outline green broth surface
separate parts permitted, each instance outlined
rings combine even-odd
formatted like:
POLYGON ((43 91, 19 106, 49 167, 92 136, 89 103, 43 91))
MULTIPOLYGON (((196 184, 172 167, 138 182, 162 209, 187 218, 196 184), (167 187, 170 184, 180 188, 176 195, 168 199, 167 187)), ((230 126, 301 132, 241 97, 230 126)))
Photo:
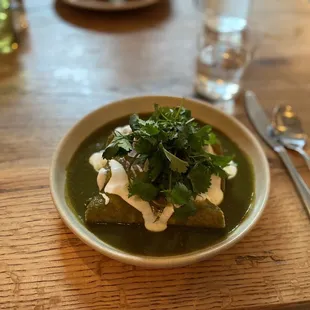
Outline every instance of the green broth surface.
POLYGON ((96 181, 97 173, 89 163, 89 157, 95 152, 102 150, 105 146, 107 138, 115 127, 128 124, 128 117, 110 123, 101 128, 88 137, 79 147, 72 158, 67 168, 66 195, 67 201, 69 205, 74 211, 84 225, 99 238, 108 244, 114 247, 130 253, 149 256, 168 256, 186 253, 201 249, 220 241, 239 225, 242 220, 245 216, 251 205, 254 195, 254 180, 252 166, 249 160, 236 144, 218 130, 214 130, 224 149, 224 154, 234 154, 234 160, 238 166, 238 172, 235 178, 227 181, 224 195, 224 199, 220 206, 225 215, 226 223, 226 227, 222 229, 217 229, 199 228, 176 226, 169 226, 164 232, 150 232, 142 225, 132 225, 102 224, 90 225, 86 224, 84 216, 87 202, 90 198, 98 194, 98 189, 96 181))

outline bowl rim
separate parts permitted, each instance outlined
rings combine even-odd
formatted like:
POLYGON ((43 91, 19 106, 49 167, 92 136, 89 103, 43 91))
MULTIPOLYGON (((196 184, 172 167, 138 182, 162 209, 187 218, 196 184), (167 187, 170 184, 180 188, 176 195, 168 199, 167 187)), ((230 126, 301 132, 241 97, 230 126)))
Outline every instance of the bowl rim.
POLYGON ((152 268, 166 268, 184 266, 209 258, 231 247, 240 240, 253 228, 260 218, 264 210, 269 197, 270 187, 270 169, 266 155, 261 145, 257 139, 248 128, 235 118, 227 114, 204 101, 185 97, 158 95, 146 95, 142 96, 135 96, 117 100, 106 104, 98 108, 87 114, 76 122, 65 134, 58 144, 53 154, 49 172, 50 192, 55 206, 62 220, 71 231, 86 244, 97 251, 113 259, 129 264, 152 268), (255 200, 251 208, 257 208, 255 215, 243 230, 231 238, 229 237, 233 232, 228 235, 228 237, 210 246, 188 253, 169 256, 149 256, 133 254, 114 247, 101 240, 87 229, 77 218, 67 204, 63 205, 60 201, 59 194, 56 189, 55 180, 56 168, 60 153, 65 144, 81 123, 91 118, 100 110, 110 109, 111 106, 135 99, 141 100, 145 99, 156 98, 185 100, 199 105, 203 108, 212 109, 223 116, 227 118, 249 138, 257 151, 261 160, 260 162, 266 176, 265 184, 266 190, 258 207, 255 200), (73 217, 68 216, 67 212, 72 213, 73 217))

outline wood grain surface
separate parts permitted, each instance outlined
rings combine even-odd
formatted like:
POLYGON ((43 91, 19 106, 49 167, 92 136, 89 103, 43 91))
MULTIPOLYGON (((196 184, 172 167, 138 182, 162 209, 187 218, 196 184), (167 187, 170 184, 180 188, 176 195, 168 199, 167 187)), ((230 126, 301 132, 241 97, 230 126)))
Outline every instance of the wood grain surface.
MULTIPOLYGON (((256 227, 237 245, 212 259, 183 268, 160 270, 144 269, 123 264, 99 254, 84 244, 62 223, 50 197, 48 176, 51 157, 58 141, 75 122, 87 113, 110 101, 138 94, 169 94, 181 96, 192 96, 196 39, 200 17, 190 0, 164 0, 152 7, 126 13, 100 13, 75 9, 51 0, 28 0, 26 5, 30 28, 22 39, 18 53, 1 57, 0 76, 0 309, 31 309, 35 310, 58 309, 146 309, 150 310, 161 309, 207 310, 212 309, 310 309, 310 225, 293 185, 277 156, 264 145, 271 166, 272 184, 270 198, 263 216, 256 227)), ((301 116, 306 132, 310 132, 310 5, 307 0, 255 1, 251 15, 255 24, 266 34, 256 59, 249 68, 245 77, 245 87, 254 90, 268 114, 276 103, 291 104, 301 116)), ((242 95, 237 102, 216 105, 252 128, 244 112, 242 95)), ((310 174, 300 157, 292 154, 295 164, 310 185, 310 174)))

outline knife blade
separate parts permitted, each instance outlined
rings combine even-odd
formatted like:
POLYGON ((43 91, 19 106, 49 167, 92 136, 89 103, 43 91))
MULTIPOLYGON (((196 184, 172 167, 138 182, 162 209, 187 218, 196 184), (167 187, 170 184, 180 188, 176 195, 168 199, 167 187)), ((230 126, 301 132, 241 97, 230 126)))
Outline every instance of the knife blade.
POLYGON ((275 137, 274 138, 269 130, 270 126, 270 122, 267 117, 265 113, 259 103, 254 93, 250 91, 246 91, 245 98, 245 106, 250 119, 256 129, 260 135, 265 141, 279 156, 282 160, 290 175, 303 202, 306 212, 310 218, 310 191, 307 185, 302 178, 294 166, 286 150, 275 137))
POLYGON ((245 96, 245 104, 247 113, 252 123, 260 135, 270 147, 276 151, 276 149, 279 149, 284 148, 277 139, 272 137, 269 131, 270 126, 270 122, 260 104, 259 104, 255 94, 251 91, 246 91, 245 96))

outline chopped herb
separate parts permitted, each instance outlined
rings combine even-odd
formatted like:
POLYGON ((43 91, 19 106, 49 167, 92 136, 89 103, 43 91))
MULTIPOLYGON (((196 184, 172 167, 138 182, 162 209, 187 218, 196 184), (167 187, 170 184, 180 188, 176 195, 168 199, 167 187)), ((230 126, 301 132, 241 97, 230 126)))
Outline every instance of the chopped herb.
POLYGON ((203 164, 196 164, 190 171, 188 175, 189 180, 190 179, 194 193, 198 194, 206 192, 210 186, 211 178, 211 173, 209 167, 203 164))
POLYGON ((110 159, 116 156, 126 155, 126 154, 132 150, 132 145, 128 138, 130 137, 123 135, 117 131, 115 131, 113 140, 111 142, 104 150, 103 153, 103 158, 110 159))
POLYGON ((224 178, 228 176, 223 169, 230 162, 231 157, 215 155, 207 152, 207 146, 217 144, 216 136, 212 131, 212 127, 208 125, 200 126, 191 115, 191 112, 183 107, 172 108, 168 107, 161 107, 155 104, 155 110, 148 120, 141 119, 136 113, 130 117, 129 124, 133 132, 125 136, 118 132, 114 132, 114 136, 103 152, 103 157, 109 159, 115 157, 123 157, 134 149, 136 153, 134 161, 142 167, 147 167, 144 173, 136 175, 129 174, 130 178, 129 192, 130 196, 138 195, 143 200, 151 202, 160 201, 165 203, 169 202, 176 206, 175 211, 177 216, 188 216, 195 213, 194 199, 197 195, 207 191, 211 184, 211 176, 214 174, 224 178))
POLYGON ((162 144, 160 145, 165 155, 169 161, 171 170, 176 171, 174 172, 184 173, 187 171, 188 163, 189 162, 184 161, 171 153, 162 146, 162 144))
POLYGON ((150 179, 152 182, 155 181, 162 171, 163 171, 164 167, 164 159, 160 152, 156 152, 151 156, 149 158, 149 175, 150 179))
POLYGON ((170 198, 172 203, 181 206, 187 204, 192 198, 192 193, 185 185, 181 183, 177 183, 173 188, 170 193, 170 198))
POLYGON ((159 191, 158 190, 153 184, 144 182, 141 180, 137 178, 135 178, 129 186, 130 197, 131 196, 138 195, 140 198, 146 201, 151 201, 155 199, 158 194, 159 191))
POLYGON ((181 207, 177 208, 175 208, 175 216, 180 219, 185 218, 186 218, 195 214, 196 212, 196 208, 194 203, 193 200, 190 200, 189 202, 181 207))

